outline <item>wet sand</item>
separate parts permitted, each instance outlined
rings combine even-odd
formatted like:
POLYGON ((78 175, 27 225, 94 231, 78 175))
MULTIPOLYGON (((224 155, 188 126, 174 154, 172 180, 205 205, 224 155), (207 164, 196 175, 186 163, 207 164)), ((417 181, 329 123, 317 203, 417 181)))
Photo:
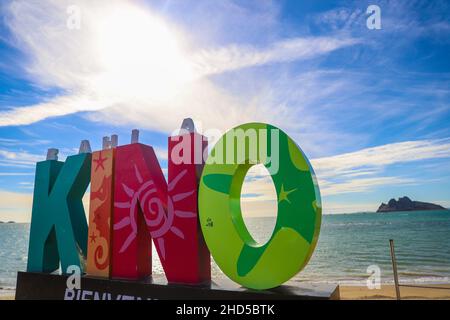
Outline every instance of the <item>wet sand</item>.
MULTIPOLYGON (((340 296, 342 300, 387 300, 396 299, 395 286, 393 285, 382 285, 380 289, 375 289, 371 290, 364 286, 340 286, 340 296)), ((432 284, 428 285, 422 285, 419 287, 400 287, 400 293, 401 299, 435 300, 439 299, 450 300, 450 284, 432 284)))

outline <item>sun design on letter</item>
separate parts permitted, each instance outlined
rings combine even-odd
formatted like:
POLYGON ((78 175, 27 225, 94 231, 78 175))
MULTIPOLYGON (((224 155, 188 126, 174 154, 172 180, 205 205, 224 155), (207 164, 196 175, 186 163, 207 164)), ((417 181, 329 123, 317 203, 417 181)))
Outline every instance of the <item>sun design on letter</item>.
MULTIPOLYGON (((129 209, 129 215, 114 225, 114 230, 119 230, 128 226, 131 227, 130 233, 120 249, 120 253, 123 253, 135 239, 137 235, 137 217, 139 206, 144 214, 144 218, 147 226, 150 230, 150 235, 156 241, 159 246, 162 257, 165 260, 165 253, 164 236, 167 232, 171 232, 180 238, 184 240, 184 235, 182 231, 173 225, 174 216, 185 218, 195 218, 196 214, 194 212, 175 210, 173 204, 186 198, 194 194, 195 190, 168 196, 167 210, 164 209, 163 204, 156 194, 156 187, 153 180, 144 181, 136 165, 134 165, 135 175, 140 185, 138 189, 134 190, 122 183, 122 188, 131 200, 124 202, 114 202, 115 208, 124 208, 129 209)), ((178 174, 168 185, 168 193, 175 189, 176 185, 184 176, 187 172, 187 168, 178 174)))

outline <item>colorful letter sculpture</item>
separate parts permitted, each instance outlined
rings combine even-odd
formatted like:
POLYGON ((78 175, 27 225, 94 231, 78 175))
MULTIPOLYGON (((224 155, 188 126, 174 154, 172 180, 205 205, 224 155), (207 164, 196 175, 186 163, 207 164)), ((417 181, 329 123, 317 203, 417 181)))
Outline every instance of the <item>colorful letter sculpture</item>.
POLYGON ((290 137, 277 128, 266 124, 256 123, 242 125, 231 130, 218 141, 205 165, 203 159, 207 149, 206 138, 194 131, 193 121, 184 121, 182 127, 188 129, 186 133, 168 139, 168 183, 153 148, 137 142, 138 131, 134 130, 131 144, 122 146, 105 146, 104 150, 71 156, 64 162, 49 160, 37 163, 27 271, 32 272, 54 272, 61 265, 63 274, 71 264, 82 268, 87 258, 87 275, 106 278, 141 279, 152 274, 152 241, 155 247, 169 283, 199 284, 211 282, 210 251, 223 273, 236 282, 251 289, 268 289, 282 284, 304 268, 311 256, 317 243, 321 221, 321 203, 319 190, 312 167, 301 150, 290 137), (264 164, 269 171, 278 194, 278 207, 276 225, 269 241, 258 245, 245 226, 240 206, 241 188, 248 170, 255 164, 264 164), (81 199, 91 181, 89 230, 81 199))
MULTIPOLYGON (((198 179, 196 177, 196 165, 193 160, 196 152, 202 153, 205 145, 200 144, 200 149, 190 155, 189 160, 182 163, 175 164, 172 158, 172 148, 177 145, 169 140, 169 183, 167 184, 153 149, 142 144, 132 144, 116 148, 114 208, 113 262, 112 277, 136 279, 151 275, 151 238, 153 239, 162 265, 169 282, 197 284, 210 281, 210 257, 198 223, 197 200, 198 179)), ((184 151, 194 150, 195 139, 202 141, 203 137, 195 133, 189 133, 188 137, 191 142, 184 151)))
POLYGON ((89 232, 88 245, 87 268, 87 274, 95 276, 109 278, 111 269, 111 229, 113 205, 114 153, 115 149, 107 149, 92 153, 90 206, 89 215, 89 232))
MULTIPOLYGON (((231 134, 235 130, 255 130, 259 133, 263 130, 279 130, 279 141, 272 141, 267 134, 267 141, 258 138, 258 158, 256 162, 250 162, 248 146, 243 161, 229 164, 207 163, 204 168, 199 189, 199 205, 201 226, 209 249, 219 267, 229 278, 246 287, 256 289, 269 289, 280 285, 295 275, 306 265, 314 250, 320 230, 321 214, 320 194, 312 167, 298 146, 283 131, 265 124, 255 123, 240 126, 231 130, 231 134), (241 188, 246 174, 250 167, 257 163, 268 165, 269 156, 265 150, 269 150, 272 143, 279 143, 279 164, 277 172, 270 174, 278 192, 278 214, 275 228, 270 239, 266 244, 260 245, 253 240, 244 223, 240 207, 241 188)), ((224 150, 217 150, 227 144, 226 139, 231 135, 227 133, 219 141, 211 153, 220 153, 224 150)))
POLYGON ((83 268, 82 257, 86 257, 87 244, 87 222, 82 202, 82 198, 89 184, 90 176, 91 154, 86 153, 67 157, 65 163, 54 160, 48 160, 37 163, 31 225, 27 271, 32 272, 52 272, 58 269, 61 261, 62 273, 66 272, 68 266, 73 265, 83 268))

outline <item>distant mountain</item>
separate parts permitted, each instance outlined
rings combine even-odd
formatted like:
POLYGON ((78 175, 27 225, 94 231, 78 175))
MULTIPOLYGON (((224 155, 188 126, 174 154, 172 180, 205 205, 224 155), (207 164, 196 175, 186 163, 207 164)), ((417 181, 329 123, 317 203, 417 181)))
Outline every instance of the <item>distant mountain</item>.
POLYGON ((436 204, 417 201, 413 201, 409 198, 405 196, 406 197, 399 198, 398 200, 392 199, 387 203, 389 204, 382 203, 376 212, 386 212, 407 211, 413 211, 444 210, 448 210, 441 206, 436 204))

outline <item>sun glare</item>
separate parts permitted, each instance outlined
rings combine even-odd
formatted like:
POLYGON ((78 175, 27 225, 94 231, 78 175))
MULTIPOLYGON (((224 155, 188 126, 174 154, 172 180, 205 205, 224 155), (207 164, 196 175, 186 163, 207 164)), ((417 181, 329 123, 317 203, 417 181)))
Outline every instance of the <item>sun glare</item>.
POLYGON ((94 40, 101 71, 95 85, 113 94, 138 95, 144 95, 155 99, 168 97, 176 92, 187 82, 192 79, 192 70, 188 60, 181 50, 177 36, 162 20, 137 7, 126 5, 108 13, 96 23, 96 30, 94 40))

